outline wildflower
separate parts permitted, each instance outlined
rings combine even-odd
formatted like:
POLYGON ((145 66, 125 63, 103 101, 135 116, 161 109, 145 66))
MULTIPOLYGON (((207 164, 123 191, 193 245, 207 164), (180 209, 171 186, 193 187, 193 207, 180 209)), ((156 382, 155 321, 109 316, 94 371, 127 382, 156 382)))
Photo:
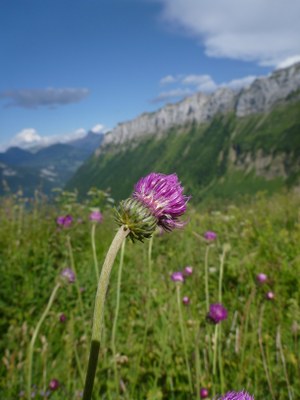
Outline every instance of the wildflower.
POLYGON ((216 324, 217 324, 221 321, 227 319, 228 312, 227 311, 223 306, 223 305, 216 303, 218 304, 211 304, 209 308, 209 312, 207 316, 209 320, 216 324))
POLYGON ((182 301, 184 305, 188 305, 190 302, 190 298, 188 296, 184 296, 182 300, 182 301))
POLYGON ((95 222, 101 223, 100 222, 102 221, 103 217, 100 211, 96 209, 95 209, 90 213, 89 217, 90 221, 95 222))
POLYGON ((66 315, 62 313, 59 318, 59 319, 61 323, 65 323, 67 319, 66 315))
POLYGON ((263 283, 267 282, 268 278, 267 275, 263 273, 259 273, 256 277, 256 281, 260 284, 265 284, 263 283))
POLYGON ((67 215, 65 216, 59 216, 56 220, 57 225, 61 226, 65 228, 69 227, 72 223, 73 221, 73 217, 71 215, 67 215))
POLYGON ((58 380, 56 379, 52 379, 49 384, 49 389, 52 391, 54 391, 58 389, 60 385, 58 380))
POLYGON ((188 276, 191 275, 192 275, 193 271, 193 267, 191 266, 186 266, 184 269, 184 275, 188 276))
POLYGON ((157 173, 151 173, 145 177, 140 179, 136 185, 132 198, 122 201, 116 214, 116 220, 119 225, 124 225, 128 227, 130 231, 130 236, 133 240, 136 239, 143 241, 143 239, 151 237, 158 225, 167 231, 171 231, 176 228, 184 227, 184 222, 178 220, 185 212, 187 203, 190 198, 183 194, 183 188, 180 183, 176 174, 168 175, 157 173))
POLYGON ((214 232, 212 231, 208 231, 204 234, 204 238, 208 241, 211 242, 215 240, 216 240, 217 236, 218 235, 214 232))
POLYGON ((184 282, 184 277, 182 273, 183 272, 175 272, 171 275, 171 279, 175 282, 184 282))
POLYGON ((274 294, 272 291, 270 291, 266 293, 266 299, 269 300, 274 300, 275 295, 274 294))
POLYGON ((207 398, 209 396, 209 392, 207 388, 201 388, 200 391, 200 398, 203 399, 207 398))
POLYGON ((254 400, 254 397, 252 396, 248 393, 244 391, 238 392, 231 391, 231 392, 226 393, 226 394, 218 399, 219 400, 254 400))
POLYGON ((66 268, 62 271, 61 276, 69 283, 74 283, 76 278, 74 271, 70 268, 66 268))

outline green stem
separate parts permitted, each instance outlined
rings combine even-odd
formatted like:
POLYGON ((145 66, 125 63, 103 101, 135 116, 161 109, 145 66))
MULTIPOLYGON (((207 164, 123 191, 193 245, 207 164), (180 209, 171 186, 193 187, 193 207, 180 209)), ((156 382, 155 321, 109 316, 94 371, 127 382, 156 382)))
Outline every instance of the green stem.
POLYGON ((109 282, 110 273, 116 256, 122 243, 130 231, 126 226, 121 226, 114 238, 109 249, 104 262, 98 284, 98 287, 96 295, 94 313, 93 319, 92 336, 89 360, 83 396, 83 400, 90 400, 92 395, 93 388, 98 359, 100 347, 101 336, 103 325, 104 307, 106 294, 109 282))
POLYGON ((92 224, 91 235, 91 240, 93 255, 96 278, 97 283, 99 279, 99 270, 97 258, 96 248, 95 239, 96 223, 94 223, 92 224))
POLYGON ((28 358, 28 365, 27 386, 27 396, 28 400, 31 399, 31 395, 32 373, 32 368, 33 354, 35 342, 41 326, 47 315, 54 301, 57 292, 60 286, 60 283, 57 283, 53 290, 48 302, 47 306, 45 310, 37 324, 32 337, 29 345, 28 358))
POLYGON ((219 279, 218 298, 220 305, 222 302, 222 284, 223 280, 224 264, 226 252, 225 248, 220 258, 220 268, 219 279))
POLYGON ((220 376, 221 389, 221 393, 224 393, 224 375, 222 355, 222 349, 220 343, 221 345, 221 326, 220 324, 218 331, 218 340, 219 344, 218 349, 218 360, 220 376))
POLYGON ((217 356, 218 340, 218 324, 215 325, 214 341, 214 345, 213 362, 213 375, 217 374, 216 373, 216 364, 217 356))
POLYGON ((185 331, 184 328, 182 312, 181 303, 181 283, 177 283, 176 285, 177 299, 178 310, 180 327, 181 330, 182 342, 184 353, 189 383, 191 394, 193 391, 192 380, 190 367, 188 359, 186 343, 185 331))
POLYGON ((206 308, 207 314, 209 311, 209 293, 208 276, 208 261, 209 247, 211 246, 207 245, 206 247, 205 258, 205 286, 206 304, 206 308))
POLYGON ((116 353, 116 342, 115 342, 117 326, 117 322, 119 313, 120 303, 120 293, 121 285, 122 273, 124 257, 125 247, 126 240, 124 240, 121 247, 121 251, 119 267, 118 275, 117 290, 116 308, 115 313, 112 331, 111 348, 112 346, 113 355, 114 367, 116 386, 117 392, 119 397, 120 393, 119 389, 120 387, 117 368, 116 353))

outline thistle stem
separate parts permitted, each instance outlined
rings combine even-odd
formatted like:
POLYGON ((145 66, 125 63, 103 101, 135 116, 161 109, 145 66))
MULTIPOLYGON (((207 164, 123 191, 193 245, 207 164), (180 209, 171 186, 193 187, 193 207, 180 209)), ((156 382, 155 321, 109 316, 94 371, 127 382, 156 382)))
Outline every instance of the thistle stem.
POLYGON ((46 308, 37 324, 32 337, 29 345, 28 358, 28 365, 27 386, 27 396, 28 400, 31 399, 31 395, 32 373, 32 368, 33 354, 35 342, 42 324, 48 314, 56 296, 56 294, 60 286, 60 283, 57 283, 53 290, 48 302, 46 308))
POLYGON ((92 395, 93 388, 98 359, 100 347, 101 335, 103 326, 104 308, 105 301, 110 275, 115 258, 124 240, 131 231, 124 225, 119 228, 112 242, 105 259, 99 280, 95 301, 92 332, 92 336, 89 360, 88 365, 83 396, 83 400, 90 400, 92 395))
POLYGON ((121 247, 121 251, 119 267, 118 275, 117 288, 117 293, 116 306, 114 319, 112 331, 111 345, 113 354, 114 362, 114 367, 116 386, 118 397, 120 392, 119 387, 120 387, 119 383, 117 366, 116 355, 116 344, 115 342, 117 326, 117 322, 119 313, 120 303, 120 293, 121 285, 122 273, 124 257, 126 240, 124 240, 121 247))
POLYGON ((211 246, 207 245, 206 247, 205 258, 205 286, 206 304, 206 308, 207 314, 209 311, 209 294, 208 277, 208 261, 209 247, 211 246))
POLYGON ((218 328, 219 328, 218 324, 215 325, 214 340, 214 345, 213 362, 213 375, 217 374, 216 373, 216 364, 217 358, 218 340, 218 328))
POLYGON ((177 297, 177 301, 179 317, 180 328, 181 330, 182 342, 184 353, 189 383, 190 390, 191 394, 193 391, 192 380, 190 367, 188 359, 186 343, 185 331, 184 328, 182 312, 181 303, 181 283, 177 283, 176 286, 177 297))
POLYGON ((91 240, 93 255, 94 263, 96 278, 97 282, 99 279, 99 270, 97 258, 96 248, 95 239, 96 223, 94 223, 92 224, 91 235, 91 240))

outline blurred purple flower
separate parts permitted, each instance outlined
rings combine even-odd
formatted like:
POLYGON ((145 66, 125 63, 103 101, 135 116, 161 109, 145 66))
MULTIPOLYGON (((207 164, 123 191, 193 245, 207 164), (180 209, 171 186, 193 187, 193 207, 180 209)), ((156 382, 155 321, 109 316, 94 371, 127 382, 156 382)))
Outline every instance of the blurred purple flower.
POLYGON ((207 398, 209 396, 209 392, 207 388, 201 388, 200 391, 200 398, 203 399, 207 398))
POLYGON ((223 305, 217 303, 215 304, 211 304, 210 307, 209 312, 207 316, 209 320, 216 324, 217 324, 221 321, 227 319, 228 312, 227 312, 226 308, 223 307, 223 305))
POLYGON ((244 391, 238 392, 237 392, 232 391, 227 393, 218 399, 219 400, 254 400, 254 397, 252 396, 248 393, 244 391))
POLYGON ((61 272, 61 276, 69 283, 74 283, 76 279, 76 277, 74 271, 70 268, 66 268, 61 272))
POLYGON ((184 223, 179 221, 178 218, 184 214, 186 210, 186 205, 190 197, 185 196, 183 193, 183 188, 180 183, 176 174, 167 175, 159 173, 151 173, 145 177, 141 178, 135 186, 135 190, 132 197, 138 200, 149 209, 153 216, 155 216, 158 220, 157 224, 162 227, 167 231, 184 226, 184 223))
POLYGON ((174 272, 173 274, 172 272, 171 279, 175 282, 184 282, 184 277, 182 272, 174 272))
POLYGON ((91 212, 89 218, 91 221, 100 223, 102 221, 103 217, 100 211, 99 210, 95 210, 91 212))
POLYGON ((70 227, 73 221, 73 217, 71 215, 67 215, 65 216, 61 216, 57 217, 56 221, 57 225, 58 225, 65 228, 70 227))
POLYGON ((49 381, 49 386, 48 386, 51 391, 54 391, 58 389, 60 385, 58 380, 56 379, 51 379, 50 383, 49 381))
POLYGON ((217 236, 218 235, 214 232, 212 231, 208 231, 204 234, 204 238, 208 241, 212 241, 216 240, 217 236))
POLYGON ((184 274, 185 276, 189 276, 192 275, 193 271, 193 267, 191 266, 186 266, 184 269, 184 274))
POLYGON ((274 300, 275 296, 273 292, 271 291, 270 291, 266 293, 266 299, 269 300, 274 300))
POLYGON ((182 300, 182 301, 184 305, 188 305, 190 302, 190 298, 188 296, 184 296, 182 300))
POLYGON ((61 323, 65 323, 67 319, 66 315, 63 313, 62 313, 59 318, 59 319, 61 323))
POLYGON ((263 283, 267 282, 268 278, 266 274, 262 273, 259 273, 256 277, 256 279, 259 284, 263 284, 263 283))

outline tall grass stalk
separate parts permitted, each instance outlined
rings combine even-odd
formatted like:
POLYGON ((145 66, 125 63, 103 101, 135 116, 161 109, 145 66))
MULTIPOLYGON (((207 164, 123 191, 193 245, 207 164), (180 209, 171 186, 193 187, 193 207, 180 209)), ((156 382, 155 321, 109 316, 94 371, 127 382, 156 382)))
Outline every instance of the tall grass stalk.
POLYGON ((278 326, 277 331, 276 340, 276 344, 279 351, 280 356, 283 368, 285 379, 287 385, 289 400, 293 400, 293 395, 289 380, 287 371, 285 358, 282 346, 281 337, 281 331, 280 326, 278 326))
POLYGON ((92 336, 89 359, 83 395, 83 400, 91 400, 98 360, 104 319, 104 308, 106 295, 109 282, 110 275, 115 258, 124 240, 130 232, 128 228, 122 225, 117 232, 112 242, 105 259, 100 276, 96 295, 93 320, 92 332, 92 336))
POLYGON ((96 281, 98 282, 99 278, 99 268, 97 259, 96 246, 95 240, 96 224, 95 222, 92 223, 91 234, 91 242, 93 255, 94 265, 96 277, 96 281))
POLYGON ((262 304, 259 317, 258 334, 258 338, 260 350, 262 358, 263 365, 268 384, 270 393, 272 398, 272 400, 276 400, 274 393, 268 366, 265 352, 264 351, 262 335, 262 326, 265 304, 262 304))
POLYGON ((122 272, 124 259, 125 247, 126 240, 124 240, 122 244, 121 249, 119 268, 118 272, 117 291, 116 306, 114 319, 113 324, 112 333, 111 344, 113 355, 114 370, 116 387, 118 398, 120 395, 120 385, 117 366, 116 353, 116 338, 117 324, 119 312, 120 304, 120 292, 121 288, 122 272))
POLYGON ((42 315, 37 324, 30 342, 28 352, 27 376, 27 389, 26 387, 27 395, 27 400, 31 399, 32 377, 32 369, 33 355, 35 342, 42 324, 48 314, 53 303, 55 299, 57 292, 60 287, 60 283, 57 283, 52 292, 45 310, 42 315))
POLYGON ((187 343, 186 339, 184 323, 183 322, 182 307, 181 300, 182 302, 181 295, 181 283, 177 282, 176 285, 177 302, 179 319, 180 328, 181 332, 182 344, 184 352, 185 361, 189 384, 190 392, 193 393, 193 389, 191 371, 188 358, 187 347, 187 343))
POLYGON ((205 290, 206 304, 206 308, 207 314, 209 311, 209 306, 210 302, 209 297, 209 270, 208 263, 209 249, 210 247, 207 243, 206 247, 205 256, 205 290))

